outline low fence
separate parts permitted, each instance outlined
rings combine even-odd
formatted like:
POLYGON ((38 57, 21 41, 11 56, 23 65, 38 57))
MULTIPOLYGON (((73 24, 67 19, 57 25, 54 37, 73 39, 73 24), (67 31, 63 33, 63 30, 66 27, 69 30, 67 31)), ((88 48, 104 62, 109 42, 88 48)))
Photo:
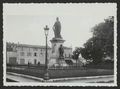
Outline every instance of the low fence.
POLYGON ((13 68, 17 67, 15 68, 26 68, 35 69, 33 68, 40 69, 45 69, 45 65, 31 65, 33 64, 28 65, 24 65, 12 64, 7 64, 7 67, 11 68, 9 67, 13 68))
POLYGON ((87 65, 86 68, 91 69, 114 69, 114 64, 112 63, 108 63, 110 64, 100 64, 96 65, 90 64, 92 65, 87 65))
MULTIPOLYGON (((30 66, 26 65, 7 65, 7 68, 10 69, 34 69, 45 70, 45 66, 43 65, 28 65, 30 66)), ((73 69, 80 70, 87 69, 87 68, 82 66, 78 66, 74 65, 75 66, 54 66, 48 67, 48 70, 75 70, 73 69)))
MULTIPOLYGON (((58 70, 56 69, 60 70, 64 69, 63 70, 69 69, 67 70, 81 69, 114 69, 114 64, 108 63, 110 64, 104 64, 92 65, 94 64, 87 65, 83 66, 85 65, 82 66, 76 65, 62 66, 51 66, 49 67, 48 65, 48 69, 54 70, 58 70)), ((12 65, 14 64, 10 65, 12 64, 7 64, 7 68, 8 67, 14 68, 12 67, 20 68, 24 68, 37 69, 45 69, 45 65, 40 65, 42 64, 38 65, 31 65, 33 64, 29 65, 20 65, 16 64, 12 65)))
POLYGON ((72 70, 77 69, 75 70, 82 69, 86 69, 86 67, 81 66, 77 66, 76 65, 72 66, 58 66, 54 67, 56 66, 49 67, 50 70, 72 70))

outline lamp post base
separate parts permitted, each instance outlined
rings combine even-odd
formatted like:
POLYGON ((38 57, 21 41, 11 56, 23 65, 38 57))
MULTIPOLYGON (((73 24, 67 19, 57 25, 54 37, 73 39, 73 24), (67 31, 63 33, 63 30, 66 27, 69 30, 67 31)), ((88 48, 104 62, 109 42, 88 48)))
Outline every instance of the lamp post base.
POLYGON ((49 80, 49 73, 47 71, 44 75, 44 80, 49 80))

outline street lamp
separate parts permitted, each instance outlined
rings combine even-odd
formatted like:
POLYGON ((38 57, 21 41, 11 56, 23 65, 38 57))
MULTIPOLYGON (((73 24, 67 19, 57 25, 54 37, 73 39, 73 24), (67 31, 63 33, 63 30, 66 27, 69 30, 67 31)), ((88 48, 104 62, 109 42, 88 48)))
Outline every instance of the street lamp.
POLYGON ((49 79, 48 68, 48 62, 47 55, 48 57, 47 50, 47 38, 49 29, 47 25, 46 26, 44 29, 46 40, 46 47, 45 60, 45 70, 44 79, 47 80, 49 79))

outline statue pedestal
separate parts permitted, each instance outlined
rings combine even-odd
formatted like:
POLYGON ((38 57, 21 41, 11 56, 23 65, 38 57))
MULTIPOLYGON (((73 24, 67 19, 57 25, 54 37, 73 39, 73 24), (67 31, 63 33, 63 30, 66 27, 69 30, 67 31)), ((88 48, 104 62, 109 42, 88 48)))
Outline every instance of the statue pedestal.
POLYGON ((61 59, 60 57, 59 59, 59 49, 60 45, 64 45, 62 44, 66 41, 61 38, 52 38, 54 39, 50 40, 52 45, 52 50, 51 57, 49 61, 49 65, 48 63, 49 66, 57 65, 61 65, 61 61, 62 61, 65 60, 64 59, 63 57, 62 60, 61 59))
POLYGON ((68 66, 66 63, 64 58, 58 58, 58 62, 59 66, 68 66))

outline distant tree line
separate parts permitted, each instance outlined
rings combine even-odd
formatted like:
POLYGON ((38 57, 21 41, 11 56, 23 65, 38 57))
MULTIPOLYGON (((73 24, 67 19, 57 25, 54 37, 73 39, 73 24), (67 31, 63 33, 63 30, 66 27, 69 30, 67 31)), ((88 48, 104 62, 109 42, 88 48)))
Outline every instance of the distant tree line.
POLYGON ((88 39, 86 43, 84 43, 84 47, 80 48, 82 47, 76 49, 76 50, 73 51, 73 55, 72 57, 77 60, 79 56, 80 53, 84 59, 85 58, 87 60, 93 60, 93 63, 97 64, 103 61, 104 58, 108 56, 112 59, 113 59, 114 55, 114 17, 112 16, 110 16, 106 19, 104 19, 104 22, 102 22, 93 27, 91 30, 93 36, 89 39, 88 39))

